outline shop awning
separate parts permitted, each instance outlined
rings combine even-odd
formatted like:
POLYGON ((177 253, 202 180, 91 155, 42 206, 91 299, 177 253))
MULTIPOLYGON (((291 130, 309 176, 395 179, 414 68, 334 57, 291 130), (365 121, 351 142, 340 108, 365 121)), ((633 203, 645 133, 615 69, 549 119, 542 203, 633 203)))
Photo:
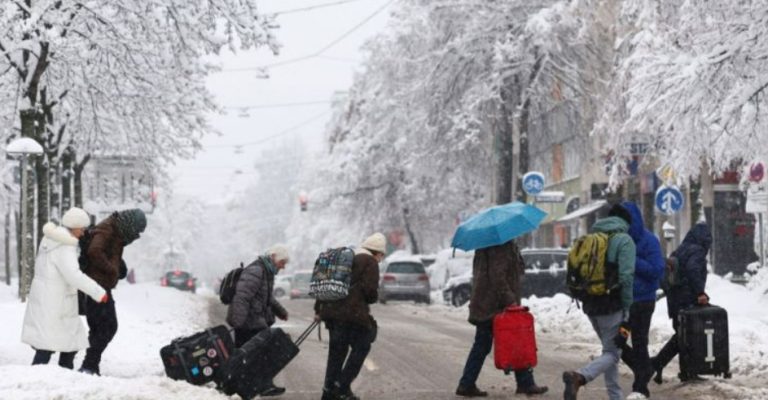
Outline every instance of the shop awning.
POLYGON ((597 200, 582 207, 570 213, 565 215, 557 220, 557 222, 564 222, 576 219, 585 216, 598 210, 608 203, 606 200, 597 200))

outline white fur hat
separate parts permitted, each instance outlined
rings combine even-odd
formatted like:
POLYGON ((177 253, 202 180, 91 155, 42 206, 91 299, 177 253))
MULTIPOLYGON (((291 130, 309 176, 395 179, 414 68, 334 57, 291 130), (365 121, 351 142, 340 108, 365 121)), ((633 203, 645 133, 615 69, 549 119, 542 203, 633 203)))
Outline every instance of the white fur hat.
POLYGON ((266 253, 270 255, 274 255, 274 261, 277 262, 284 260, 287 261, 289 260, 289 253, 288 249, 285 245, 281 244, 272 245, 266 253))
POLYGON ((72 207, 63 215, 62 220, 62 225, 67 228, 71 228, 73 229, 80 228, 84 228, 88 227, 91 223, 90 217, 87 212, 80 208, 72 207))
POLYGON ((387 242, 385 236, 381 233, 377 232, 368 237, 362 244, 361 247, 369 250, 384 254, 386 254, 386 248, 387 242))

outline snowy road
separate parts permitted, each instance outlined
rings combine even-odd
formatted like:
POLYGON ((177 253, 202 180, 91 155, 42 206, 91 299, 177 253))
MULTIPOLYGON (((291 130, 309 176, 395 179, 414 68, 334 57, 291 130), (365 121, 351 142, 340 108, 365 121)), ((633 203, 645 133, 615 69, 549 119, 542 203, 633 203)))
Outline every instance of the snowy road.
MULTIPOLYGON (((463 313, 438 306, 417 306, 406 302, 373 306, 373 313, 379 324, 379 336, 360 376, 352 389, 364 399, 439 399, 457 398, 453 394, 474 334, 474 328, 465 322, 463 313)), ((314 334, 303 344, 301 352, 275 382, 288 388, 285 399, 319 399, 324 373, 327 350, 327 330, 322 332, 323 342, 314 334)), ((537 383, 550 386, 550 392, 541 399, 562 399, 562 384, 560 378, 562 371, 580 366, 592 353, 591 348, 577 343, 571 344, 549 334, 539 334, 539 365, 535 372, 537 383)), ((513 377, 507 376, 495 369, 489 356, 477 385, 488 391, 490 400, 514 397, 515 384, 513 377)), ((661 386, 652 384, 653 398, 658 400, 705 399, 711 391, 712 383, 682 386, 678 383, 667 383, 661 386)), ((291 315, 289 321, 280 325, 295 338, 309 323, 312 313, 312 302, 308 300, 282 300, 291 315)), ((580 391, 580 398, 595 400, 607 398, 601 378, 580 391)), ((626 368, 622 367, 622 387, 628 390, 631 386, 631 376, 626 368)), ((224 309, 219 305, 213 305, 211 315, 213 319, 222 319, 224 309)), ((724 398, 720 390, 720 399, 724 398)))

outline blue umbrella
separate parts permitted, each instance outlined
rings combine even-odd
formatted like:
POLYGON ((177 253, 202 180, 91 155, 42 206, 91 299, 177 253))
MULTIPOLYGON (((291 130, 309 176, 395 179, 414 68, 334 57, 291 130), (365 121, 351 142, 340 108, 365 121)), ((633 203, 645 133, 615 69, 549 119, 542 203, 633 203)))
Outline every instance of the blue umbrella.
POLYGON ((514 202, 508 204, 491 207, 480 212, 458 226, 452 241, 452 247, 468 251, 503 244, 510 240, 537 229, 542 220, 546 217, 547 213, 534 206, 519 202, 514 202))

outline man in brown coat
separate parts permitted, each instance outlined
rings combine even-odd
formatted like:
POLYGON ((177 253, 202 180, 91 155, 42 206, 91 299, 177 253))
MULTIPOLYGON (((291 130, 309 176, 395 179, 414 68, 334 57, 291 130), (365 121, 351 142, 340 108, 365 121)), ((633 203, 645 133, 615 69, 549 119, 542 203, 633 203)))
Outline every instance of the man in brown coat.
POLYGON ((145 214, 139 209, 131 209, 114 213, 109 217, 88 231, 81 241, 81 268, 84 268, 84 273, 94 280, 107 291, 108 299, 107 303, 98 303, 89 298, 86 302, 86 317, 89 328, 89 346, 79 372, 100 375, 100 363, 102 354, 116 333, 118 327, 114 300, 111 291, 117 284, 118 279, 125 276, 125 267, 122 257, 124 247, 136 240, 145 229, 147 222, 145 214))
POLYGON ((375 339, 377 331, 376 323, 371 315, 369 305, 378 301, 378 284, 379 276, 378 263, 384 259, 386 248, 386 238, 380 233, 376 233, 365 239, 353 260, 349 292, 346 298, 336 301, 316 301, 315 307, 316 317, 324 321, 330 333, 328 358, 322 400, 352 400, 360 399, 351 392, 351 384, 359 373, 375 339))
MULTIPOLYGON (((469 307, 469 322, 476 326, 476 333, 456 394, 465 397, 486 397, 488 393, 477 388, 476 382, 485 360, 493 345, 493 335, 492 324, 494 316, 503 311, 506 307, 520 304, 521 282, 524 272, 524 263, 517 246, 512 240, 504 244, 476 250, 473 261, 473 277, 472 292, 469 307)), ((535 385, 532 369, 514 371, 517 384, 516 393, 532 395, 542 394, 548 391, 548 387, 535 385)))

